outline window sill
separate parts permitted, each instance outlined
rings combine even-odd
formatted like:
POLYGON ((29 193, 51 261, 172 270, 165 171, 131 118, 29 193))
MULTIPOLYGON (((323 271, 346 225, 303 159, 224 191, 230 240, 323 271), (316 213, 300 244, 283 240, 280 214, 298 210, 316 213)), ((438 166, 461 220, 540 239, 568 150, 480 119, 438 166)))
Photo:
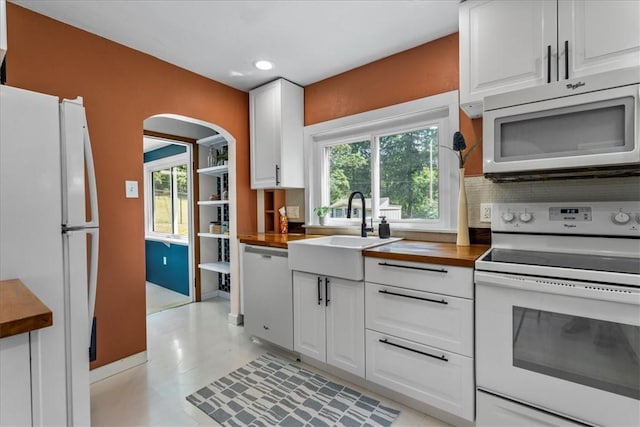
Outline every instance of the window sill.
MULTIPOLYGON (((405 228, 403 229, 391 228, 391 237, 400 237, 408 240, 455 243, 456 239, 456 230, 429 229, 405 228)), ((359 226, 333 225, 325 225, 323 226, 315 224, 310 225, 303 225, 307 234, 333 235, 337 234, 348 235, 359 235, 360 231, 359 226)), ((378 236, 378 228, 376 224, 374 232, 368 232, 369 236, 378 236)))
POLYGON ((177 238, 169 236, 155 235, 146 235, 145 240, 161 242, 167 244, 175 244, 179 245, 188 246, 190 242, 185 238, 177 238))

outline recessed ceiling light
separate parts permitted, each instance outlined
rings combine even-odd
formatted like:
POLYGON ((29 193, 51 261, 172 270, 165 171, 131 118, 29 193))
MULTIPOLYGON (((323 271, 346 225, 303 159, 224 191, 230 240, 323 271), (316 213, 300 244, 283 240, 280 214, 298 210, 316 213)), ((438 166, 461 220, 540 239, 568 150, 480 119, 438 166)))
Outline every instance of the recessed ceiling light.
POLYGON ((271 61, 263 60, 259 60, 255 62, 254 65, 257 69, 265 71, 270 70, 273 68, 273 63, 269 62, 271 61))

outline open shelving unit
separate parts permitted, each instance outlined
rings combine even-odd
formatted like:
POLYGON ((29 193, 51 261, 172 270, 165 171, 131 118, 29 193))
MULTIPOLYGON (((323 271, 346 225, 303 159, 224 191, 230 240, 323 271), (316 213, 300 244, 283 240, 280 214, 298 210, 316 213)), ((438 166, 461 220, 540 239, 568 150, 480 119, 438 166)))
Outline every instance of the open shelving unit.
POLYGON ((199 184, 198 206, 200 211, 200 220, 198 236, 200 240, 200 263, 198 264, 203 292, 203 300, 212 295, 229 297, 231 281, 229 219, 230 203, 228 199, 229 177, 228 154, 228 143, 222 135, 217 134, 212 136, 198 140, 199 152, 198 166, 199 184), (212 233, 210 229, 210 224, 214 224, 220 228, 212 233), (226 232, 222 227, 226 223, 226 232))

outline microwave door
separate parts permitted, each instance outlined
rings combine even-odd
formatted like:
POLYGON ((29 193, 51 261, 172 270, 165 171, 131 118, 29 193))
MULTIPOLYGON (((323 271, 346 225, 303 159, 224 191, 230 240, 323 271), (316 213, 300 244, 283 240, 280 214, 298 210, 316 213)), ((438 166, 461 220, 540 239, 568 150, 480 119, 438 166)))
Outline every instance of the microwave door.
POLYGON ((505 108, 486 112, 484 118, 484 159, 483 172, 488 173, 502 173, 587 168, 636 164, 640 163, 640 151, 638 147, 638 85, 625 87, 505 108))

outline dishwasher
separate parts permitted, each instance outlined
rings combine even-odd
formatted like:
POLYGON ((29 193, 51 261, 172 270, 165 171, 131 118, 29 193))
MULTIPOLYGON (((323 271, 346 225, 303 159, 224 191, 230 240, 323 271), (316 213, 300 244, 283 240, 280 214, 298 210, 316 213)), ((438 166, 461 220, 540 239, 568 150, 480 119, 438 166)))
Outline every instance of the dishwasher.
POLYGON ((244 301, 244 325, 247 333, 292 351, 293 347, 293 315, 292 274, 288 264, 288 250, 247 245, 242 252, 243 297, 244 301))

